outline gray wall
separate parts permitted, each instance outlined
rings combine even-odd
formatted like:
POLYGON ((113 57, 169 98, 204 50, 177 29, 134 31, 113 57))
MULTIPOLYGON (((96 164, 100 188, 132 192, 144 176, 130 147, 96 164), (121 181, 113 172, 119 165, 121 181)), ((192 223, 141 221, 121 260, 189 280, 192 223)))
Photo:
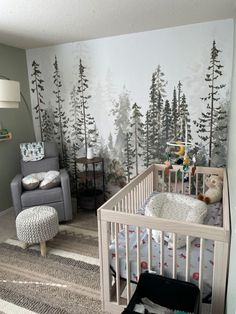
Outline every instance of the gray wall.
POLYGON ((234 22, 234 57, 232 79, 232 86, 231 103, 230 116, 229 139, 228 162, 228 171, 229 187, 230 199, 231 221, 231 231, 232 229, 231 238, 230 263, 229 270, 228 288, 227 297, 227 313, 232 314, 236 313, 236 64, 235 66, 236 58, 236 19, 234 22))
MULTIPOLYGON (((33 141, 35 140, 31 116, 28 112, 23 102, 21 102, 19 108, 20 109, 0 109, 0 121, 3 126, 13 133, 13 139, 10 141, 0 142, 0 212, 12 206, 10 191, 10 184, 11 180, 19 170, 19 162, 20 158, 19 147, 19 143, 33 141)), ((14 48, 0 44, 0 74, 20 82, 22 92, 26 99, 26 100, 30 107, 30 101, 27 68, 25 50, 14 48)))

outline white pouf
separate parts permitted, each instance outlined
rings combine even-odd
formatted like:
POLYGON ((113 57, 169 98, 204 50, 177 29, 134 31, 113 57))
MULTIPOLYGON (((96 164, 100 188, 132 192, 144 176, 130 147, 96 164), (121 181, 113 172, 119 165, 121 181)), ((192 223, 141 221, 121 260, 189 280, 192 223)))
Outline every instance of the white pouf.
POLYGON ((53 207, 45 206, 36 206, 24 210, 20 212, 16 219, 16 226, 17 236, 19 240, 29 244, 34 243, 40 243, 41 253, 42 257, 46 255, 46 241, 51 239, 57 234, 59 226, 58 221, 58 216, 56 211, 53 207))

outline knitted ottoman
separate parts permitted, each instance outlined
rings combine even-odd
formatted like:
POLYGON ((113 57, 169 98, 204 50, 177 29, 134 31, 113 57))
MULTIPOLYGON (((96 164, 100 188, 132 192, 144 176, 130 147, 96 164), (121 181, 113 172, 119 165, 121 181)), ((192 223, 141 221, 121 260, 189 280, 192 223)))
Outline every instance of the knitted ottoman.
POLYGON ((19 213, 16 219, 16 226, 17 236, 19 240, 27 244, 40 243, 41 256, 46 256, 46 241, 51 239, 57 234, 59 225, 58 222, 58 216, 56 211, 53 207, 45 206, 37 206, 26 209, 19 213))

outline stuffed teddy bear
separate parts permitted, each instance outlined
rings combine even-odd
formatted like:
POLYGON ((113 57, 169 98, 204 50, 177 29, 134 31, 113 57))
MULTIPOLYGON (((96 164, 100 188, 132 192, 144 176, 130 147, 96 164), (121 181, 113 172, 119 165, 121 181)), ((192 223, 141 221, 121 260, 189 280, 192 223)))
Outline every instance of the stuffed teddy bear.
POLYGON ((223 181, 222 178, 216 175, 212 175, 206 179, 206 187, 207 185, 208 189, 205 193, 206 194, 200 194, 198 195, 198 199, 204 201, 206 204, 219 202, 222 198, 223 181))

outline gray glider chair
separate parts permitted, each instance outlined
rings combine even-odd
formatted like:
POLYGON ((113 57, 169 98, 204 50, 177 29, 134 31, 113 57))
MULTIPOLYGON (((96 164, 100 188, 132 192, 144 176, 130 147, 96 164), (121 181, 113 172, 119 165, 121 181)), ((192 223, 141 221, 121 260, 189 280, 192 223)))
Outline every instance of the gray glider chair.
POLYGON ((57 147, 55 143, 45 142, 44 145, 44 153, 45 155, 43 159, 38 161, 31 161, 25 162, 21 159, 21 174, 17 174, 11 183, 11 189, 13 204, 16 214, 16 216, 23 210, 30 207, 35 206, 45 205, 53 207, 57 210, 59 221, 67 221, 72 220, 72 207, 71 200, 70 183, 68 174, 65 169, 59 169, 59 155, 57 147), (55 187, 47 190, 37 189, 29 191, 24 190, 21 182, 23 177, 33 173, 46 172, 51 170, 60 171, 60 186, 55 187))

